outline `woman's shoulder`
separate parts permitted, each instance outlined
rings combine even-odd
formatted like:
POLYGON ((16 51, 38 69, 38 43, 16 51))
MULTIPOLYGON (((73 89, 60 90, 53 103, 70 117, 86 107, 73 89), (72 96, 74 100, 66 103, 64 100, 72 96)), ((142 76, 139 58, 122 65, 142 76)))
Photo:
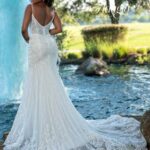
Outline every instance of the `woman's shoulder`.
POLYGON ((32 8, 32 3, 28 3, 30 4, 27 4, 26 8, 32 8))
POLYGON ((27 11, 31 11, 32 13, 32 4, 30 2, 28 5, 27 3, 26 10, 27 11))

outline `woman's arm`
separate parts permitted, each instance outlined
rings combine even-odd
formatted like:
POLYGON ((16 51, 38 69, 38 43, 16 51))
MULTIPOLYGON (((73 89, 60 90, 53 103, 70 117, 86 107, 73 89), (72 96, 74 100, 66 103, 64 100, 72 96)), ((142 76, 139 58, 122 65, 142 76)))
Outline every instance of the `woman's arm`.
POLYGON ((54 20, 53 21, 55 29, 54 27, 54 29, 50 29, 49 32, 50 34, 54 35, 62 32, 62 26, 61 21, 58 15, 57 14, 56 10, 54 13, 55 13, 54 20))
POLYGON ((28 28, 29 24, 31 20, 32 9, 30 3, 26 8, 24 15, 23 23, 22 24, 22 35, 26 42, 28 43, 29 41, 28 28))

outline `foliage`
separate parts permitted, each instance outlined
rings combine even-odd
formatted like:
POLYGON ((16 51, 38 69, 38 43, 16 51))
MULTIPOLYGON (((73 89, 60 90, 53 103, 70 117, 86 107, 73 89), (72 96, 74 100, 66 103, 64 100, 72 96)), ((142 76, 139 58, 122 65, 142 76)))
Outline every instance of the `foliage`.
POLYGON ((104 57, 102 58, 106 60, 115 59, 121 59, 127 57, 131 54, 137 54, 138 57, 133 61, 136 63, 141 64, 150 63, 150 32, 149 27, 150 29, 150 24, 125 24, 128 28, 128 32, 126 40, 120 41, 116 43, 104 42, 97 42, 90 40, 91 41, 86 43, 88 44, 86 48, 84 47, 84 43, 81 32, 82 30, 85 26, 69 26, 65 27, 66 32, 67 30, 67 35, 71 35, 68 37, 72 37, 69 43, 69 45, 65 42, 70 40, 66 37, 62 43, 65 50, 67 45, 67 51, 63 53, 63 57, 67 59, 69 53, 73 53, 77 55, 79 59, 80 58, 82 57, 86 58, 90 56, 97 57, 104 57))
POLYGON ((67 31, 63 31, 61 34, 57 35, 57 38, 56 38, 58 46, 59 49, 62 50, 64 49, 64 45, 63 44, 64 40, 67 36, 67 31))
POLYGON ((83 28, 82 31, 83 36, 86 48, 88 46, 87 43, 89 43, 91 41, 98 42, 96 43, 103 42, 111 42, 113 43, 124 39, 128 29, 126 26, 122 25, 102 25, 94 27, 92 26, 83 28))
POLYGON ((83 50, 84 48, 83 42, 84 42, 82 37, 80 31, 82 28, 82 26, 65 26, 64 29, 64 31, 67 31, 67 38, 66 36, 63 43, 64 49, 69 50, 69 49, 74 50, 83 50))
POLYGON ((145 48, 138 48, 137 51, 137 53, 144 55, 148 54, 147 53, 147 49, 145 48))
MULTIPOLYGON (((118 59, 126 57, 128 54, 132 52, 132 50, 130 50, 126 44, 127 43, 116 43, 112 44, 111 42, 111 44, 107 42, 99 42, 101 43, 94 42, 96 43, 92 42, 88 45, 90 45, 90 47, 86 48, 84 53, 82 54, 86 54, 86 57, 90 56, 97 57, 103 57, 103 59, 118 59), (92 46, 93 48, 93 49, 91 48, 92 46)), ((85 55, 82 56, 85 58, 85 55)))
POLYGON ((100 51, 99 51, 97 46, 95 42, 93 41, 95 40, 88 42, 86 43, 86 47, 85 51, 82 52, 82 56, 85 58, 89 58, 87 57, 91 56, 95 58, 100 58, 101 56, 101 55, 100 51))
POLYGON ((65 18, 64 21, 75 22, 75 20, 80 18, 81 19, 88 20, 92 21, 90 20, 94 17, 92 16, 97 16, 101 14, 103 14, 108 15, 110 19, 113 24, 118 24, 120 19, 120 14, 121 12, 126 13, 129 9, 131 7, 135 6, 135 7, 138 11, 140 8, 145 9, 149 9, 150 7, 150 1, 148 0, 114 0, 115 9, 113 11, 111 8, 110 1, 112 0, 104 0, 105 4, 98 0, 91 0, 93 1, 85 0, 78 0, 70 1, 68 0, 64 1, 56 0, 55 3, 56 8, 58 9, 61 15, 61 18, 65 18), (125 6, 125 8, 123 9, 121 9, 123 5, 125 6), (125 4, 126 2, 126 5, 124 5, 125 4))
POLYGON ((128 53, 127 48, 125 45, 118 45, 117 47, 113 49, 113 57, 111 58, 115 59, 119 59, 122 58, 127 57, 128 53))
MULTIPOLYGON (((146 48, 150 47, 150 32, 149 27, 150 29, 150 23, 134 23, 130 24, 127 24, 125 25, 129 28, 128 29, 126 40, 126 45, 135 52, 137 49, 142 48, 146 48)), ((67 30, 67 37, 65 38, 63 43, 64 49, 67 49, 69 51, 74 50, 78 50, 83 51, 85 48, 84 41, 81 33, 82 29, 86 27, 87 26, 67 26, 63 28, 65 29, 63 30, 67 30), (69 44, 66 44, 66 38, 69 42, 68 35, 72 36, 72 39, 71 39, 69 44)), ((107 45, 107 49, 110 45, 111 48, 111 44, 108 43, 107 45)), ((103 45, 104 47, 104 44, 103 45)))
POLYGON ((84 53, 82 53, 83 58, 88 58, 86 57, 92 56, 94 57, 96 51, 96 57, 101 57, 105 60, 117 60, 127 58, 131 55, 129 54, 137 54, 137 57, 133 58, 135 63, 140 64, 150 63, 150 55, 148 53, 149 48, 134 49, 134 48, 128 46, 127 43, 123 42, 116 43, 112 44, 104 42, 99 43, 95 43, 93 42, 88 45, 90 45, 89 49, 85 49, 84 53))
POLYGON ((67 56, 68 59, 77 59, 78 57, 78 55, 74 53, 69 53, 67 56))

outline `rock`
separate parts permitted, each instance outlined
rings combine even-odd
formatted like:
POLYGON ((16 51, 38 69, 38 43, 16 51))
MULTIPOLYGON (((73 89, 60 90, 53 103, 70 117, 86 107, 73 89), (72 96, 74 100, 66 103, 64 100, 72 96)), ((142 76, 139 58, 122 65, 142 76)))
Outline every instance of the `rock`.
POLYGON ((9 133, 10 132, 5 132, 3 135, 3 140, 5 141, 9 133))
POLYGON ((86 75, 90 76, 94 75, 98 75, 101 76, 110 74, 110 72, 108 71, 106 62, 105 62, 102 60, 98 58, 89 57, 89 58, 84 61, 78 68, 76 71, 78 73, 84 73, 86 75))
POLYGON ((111 58, 108 60, 107 61, 109 64, 113 64, 111 63, 116 64, 122 64, 126 63, 127 59, 126 56, 125 58, 115 59, 111 58))
POLYGON ((128 55, 127 58, 127 64, 137 64, 137 58, 138 58, 140 54, 132 53, 128 55))
POLYGON ((58 64, 61 65, 73 64, 77 65, 75 64, 79 65, 83 63, 84 61, 84 59, 82 58, 78 58, 76 59, 61 59, 60 63, 58 64))
POLYGON ((3 144, 7 137, 9 133, 10 132, 4 132, 3 136, 3 140, 0 140, 0 150, 3 150, 3 144))
POLYGON ((142 117, 141 122, 141 131, 147 141, 148 147, 150 150, 150 110, 148 111, 146 111, 142 117))
POLYGON ((0 141, 0 150, 3 150, 3 141, 0 141))

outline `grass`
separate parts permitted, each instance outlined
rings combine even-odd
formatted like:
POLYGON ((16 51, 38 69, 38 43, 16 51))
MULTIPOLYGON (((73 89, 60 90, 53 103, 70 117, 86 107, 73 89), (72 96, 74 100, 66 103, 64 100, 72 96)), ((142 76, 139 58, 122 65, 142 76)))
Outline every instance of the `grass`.
POLYGON ((129 28, 128 37, 127 41, 129 46, 132 47, 139 48, 150 47, 150 32, 149 27, 150 29, 150 23, 135 23, 133 24, 127 24, 129 28))
MULTIPOLYGON (((133 23, 131 24, 125 24, 127 25, 129 29, 126 40, 116 44, 112 44, 100 43, 96 46, 103 50, 101 51, 110 57, 113 55, 115 49, 119 49, 120 53, 120 55, 124 55, 125 53, 136 52, 139 50, 144 52, 148 48, 150 48, 150 23, 133 23)), ((81 34, 81 30, 86 26, 67 26, 63 28, 65 29, 63 30, 67 30, 67 36, 64 41, 63 44, 65 49, 68 50, 68 53, 77 53, 78 56, 81 57, 81 53, 85 48, 84 41, 81 34)))

